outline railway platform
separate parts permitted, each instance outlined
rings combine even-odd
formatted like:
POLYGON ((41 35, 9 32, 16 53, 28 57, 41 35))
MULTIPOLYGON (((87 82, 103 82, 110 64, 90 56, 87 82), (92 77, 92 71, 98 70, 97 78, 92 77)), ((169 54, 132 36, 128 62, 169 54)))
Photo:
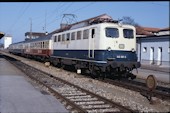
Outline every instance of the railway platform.
POLYGON ((0 56, 0 113, 5 113, 9 112, 14 113, 38 113, 48 113, 52 112, 59 113, 65 113, 69 112, 56 98, 52 96, 47 93, 43 93, 43 92, 39 90, 30 83, 26 77, 23 76, 21 76, 25 74, 23 73, 7 61, 1 56, 1 53, 0 56))
POLYGON ((149 75, 154 75, 157 81, 170 84, 170 79, 169 72, 155 70, 146 68, 139 68, 136 72, 135 68, 132 72, 133 74, 137 75, 137 78, 145 79, 146 80, 149 75))
POLYGON ((141 69, 145 69, 150 70, 162 72, 170 73, 170 67, 168 66, 161 66, 153 65, 145 64, 141 64, 141 69))

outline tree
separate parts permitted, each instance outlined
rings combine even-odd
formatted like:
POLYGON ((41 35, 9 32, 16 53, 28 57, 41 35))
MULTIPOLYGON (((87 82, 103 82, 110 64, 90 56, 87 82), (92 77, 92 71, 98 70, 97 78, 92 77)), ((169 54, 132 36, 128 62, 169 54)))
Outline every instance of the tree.
POLYGON ((143 34, 145 32, 142 26, 139 25, 139 24, 134 21, 135 20, 128 16, 123 16, 121 20, 123 24, 133 25, 136 29, 136 33, 139 34, 143 34))
POLYGON ((135 20, 128 16, 123 16, 122 18, 122 22, 123 24, 127 24, 132 25, 136 27, 139 27, 140 25, 134 21, 135 20))

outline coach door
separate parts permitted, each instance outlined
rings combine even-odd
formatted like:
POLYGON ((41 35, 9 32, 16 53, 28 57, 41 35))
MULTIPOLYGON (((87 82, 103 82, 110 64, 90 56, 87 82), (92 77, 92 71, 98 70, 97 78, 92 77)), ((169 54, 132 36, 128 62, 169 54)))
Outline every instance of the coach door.
POLYGON ((150 64, 154 64, 154 48, 152 46, 150 49, 150 64))
POLYGON ((162 61, 162 47, 159 47, 158 50, 158 54, 157 65, 161 65, 162 61))
POLYGON ((89 33, 90 33, 89 39, 89 43, 88 56, 90 58, 94 58, 94 54, 95 40, 96 28, 92 28, 92 30, 91 28, 89 33))

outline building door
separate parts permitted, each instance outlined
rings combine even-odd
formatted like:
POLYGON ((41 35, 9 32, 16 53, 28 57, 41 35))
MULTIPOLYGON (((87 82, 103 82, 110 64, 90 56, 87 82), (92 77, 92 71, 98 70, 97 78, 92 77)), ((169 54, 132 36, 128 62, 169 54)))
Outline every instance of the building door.
POLYGON ((90 29, 90 33, 89 42, 88 57, 90 58, 94 58, 94 52, 95 42, 95 38, 96 30, 97 29, 94 28, 90 29))
POLYGON ((157 58, 158 62, 157 60, 157 65, 161 65, 162 63, 162 47, 158 47, 158 60, 157 58))
POLYGON ((154 47, 151 47, 150 50, 150 64, 154 64, 154 47))

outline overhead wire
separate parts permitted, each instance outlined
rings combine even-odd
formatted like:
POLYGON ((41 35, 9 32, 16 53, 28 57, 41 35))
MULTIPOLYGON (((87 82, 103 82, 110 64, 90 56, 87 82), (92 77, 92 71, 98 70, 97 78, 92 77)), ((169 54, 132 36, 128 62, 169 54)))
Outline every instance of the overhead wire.
MULTIPOLYGON (((52 15, 54 15, 55 17, 54 12, 56 12, 57 11, 58 14, 59 9, 61 9, 62 7, 64 7, 65 4, 62 4, 60 3, 60 4, 58 4, 58 6, 55 8, 55 10, 52 11, 51 14, 48 14, 46 15, 47 21, 48 21, 48 16, 49 18, 53 18, 53 16, 52 15), (60 5, 60 6, 59 5, 60 5), (59 7, 59 8, 58 8, 59 7), (58 10, 58 11, 57 10, 58 10)), ((34 26, 38 26, 41 25, 44 22, 44 20, 41 21, 34 26)), ((47 26, 48 24, 45 25, 47 26)))
MULTIPOLYGON (((56 18, 56 15, 54 14, 57 10, 57 13, 58 17, 46 24, 46 29, 48 25, 49 28, 52 24, 52 23, 56 22, 56 21, 61 19, 63 15, 63 13, 67 11, 73 4, 75 2, 73 2, 71 3, 66 6, 66 4, 62 3, 58 4, 56 8, 49 14, 46 15, 47 19, 49 16, 51 19, 51 15, 54 15, 56 18), (63 10, 59 10, 63 8, 64 8, 63 10), (65 5, 65 9, 64 7, 65 5)), ((26 11, 30 6, 30 2, 25 8, 20 16, 21 17, 18 17, 17 21, 12 25, 11 29, 13 29, 18 21, 19 21, 26 11)), ((81 10, 85 8, 90 6, 91 5, 95 3, 90 3, 86 5, 75 10, 70 12, 71 13, 73 13, 81 10)), ((43 21, 42 20, 39 24, 35 24, 35 26, 37 26, 43 23, 44 22, 44 18, 43 21)), ((34 18, 31 20, 35 20, 41 17, 35 17, 37 18, 34 18)), ((29 27, 27 27, 23 29, 23 25, 22 27, 22 31, 28 28, 29 27)))
POLYGON ((31 3, 29 3, 25 8, 22 13, 14 23, 10 26, 9 31, 10 32, 11 31, 12 33, 12 30, 18 22, 22 17, 28 8, 29 8, 31 3))
POLYGON ((81 10, 82 9, 83 9, 90 6, 91 5, 95 3, 93 2, 90 3, 84 6, 73 11, 72 10, 72 14, 74 11, 74 13, 81 10))
MULTIPOLYGON (((18 30, 22 30, 22 31, 28 29, 28 27, 26 25, 24 29, 22 25, 21 27, 18 28, 18 30), (23 29, 21 29, 21 28, 22 28, 23 29)), ((36 22, 34 21, 40 18, 42 19, 42 16, 39 16, 32 18, 32 21, 36 22)), ((41 22, 39 19, 40 23, 38 24, 34 24, 34 28, 35 27, 38 25, 43 23, 44 22, 44 18, 41 22)), ((60 5, 61 7, 61 3, 59 4, 58 3, 57 7, 60 5)), ((44 14, 47 16, 45 17, 49 16, 49 14, 44 14)), ((56 11, 56 7, 54 11, 53 9, 53 12, 56 11)), ((27 6, 25 9, 27 9, 29 7, 27 6)), ((29 23, 29 19, 28 21, 25 23, 29 23)), ((25 12, 25 11, 26 10, 22 11, 25 12)), ((52 14, 51 12, 50 14, 52 14)), ((62 4, 62 6, 63 6, 63 5, 62 4)), ((20 17, 21 17, 21 16, 20 15, 20 17)))
POLYGON ((69 9, 67 8, 71 8, 69 7, 74 3, 69 3, 71 4, 67 4, 69 5, 60 13, 58 18, 56 18, 50 22, 49 21, 48 26, 57 20, 59 20, 62 16, 65 11, 69 9))
MULTIPOLYGON (((92 6, 90 5, 94 4, 94 2, 92 2, 88 4, 75 10, 70 12, 70 13, 74 13, 81 10, 86 8, 87 7, 92 6)), ((49 26, 56 21, 60 19, 61 19, 63 14, 61 14, 60 13, 59 18, 57 18, 49 23, 48 22, 49 26)), ((66 11, 65 9, 62 13, 65 11, 66 11)))
POLYGON ((167 6, 165 7, 169 7, 169 5, 167 5, 163 4, 165 5, 158 3, 153 2, 150 4, 157 5, 164 7, 167 6))

